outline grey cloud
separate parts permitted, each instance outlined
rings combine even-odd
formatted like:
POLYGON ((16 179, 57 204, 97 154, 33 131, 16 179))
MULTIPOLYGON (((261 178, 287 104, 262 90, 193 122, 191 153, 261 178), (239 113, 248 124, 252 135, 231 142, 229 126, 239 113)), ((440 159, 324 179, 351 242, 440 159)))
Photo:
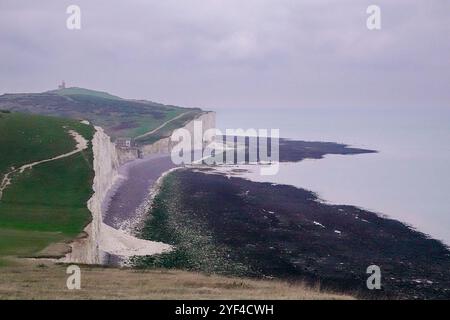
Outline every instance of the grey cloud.
POLYGON ((58 81, 65 79, 70 85, 101 89, 126 97, 143 98, 181 105, 226 108, 286 107, 291 108, 316 107, 356 107, 367 108, 384 106, 407 107, 448 107, 450 94, 447 88, 450 81, 450 36, 449 2, 440 0, 422 1, 418 0, 376 1, 382 8, 383 30, 372 33, 365 28, 366 9, 373 1, 349 0, 338 1, 316 0, 297 1, 293 0, 200 0, 58 1, 17 1, 3 0, 0 5, 0 92, 44 91, 55 87, 58 81), (82 31, 70 31, 65 28, 66 8, 70 4, 78 4, 82 10, 82 31))

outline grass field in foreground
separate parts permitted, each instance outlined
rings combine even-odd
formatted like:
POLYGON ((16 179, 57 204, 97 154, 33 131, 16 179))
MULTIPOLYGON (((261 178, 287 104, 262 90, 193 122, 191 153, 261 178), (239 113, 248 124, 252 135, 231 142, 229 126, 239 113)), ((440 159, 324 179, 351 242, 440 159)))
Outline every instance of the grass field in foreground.
POLYGON ((336 293, 322 291, 319 286, 311 287, 300 283, 272 280, 254 280, 243 278, 227 277, 174 270, 141 270, 106 268, 91 266, 81 266, 81 290, 68 290, 66 286, 67 275, 65 265, 60 265, 44 260, 22 260, 18 261, 11 261, 12 265, 2 268, 0 275, 0 299, 163 299, 256 299, 260 300, 277 299, 306 299, 310 300, 327 299, 353 299, 349 296, 336 293))
MULTIPOLYGON (((85 150, 69 157, 41 164, 29 169, 22 173, 16 173, 12 175, 12 183, 4 190, 0 205, 0 266, 7 263, 1 257, 10 256, 26 256, 35 254, 53 242, 73 237, 80 233, 89 220, 90 214, 85 204, 92 194, 92 182, 93 176, 91 147, 85 150)), ((0 180, 13 167, 17 168, 25 164, 47 159, 72 151, 76 144, 73 138, 69 135, 68 130, 75 130, 90 142, 94 132, 93 127, 71 120, 49 117, 15 113, 0 113, 0 180)))

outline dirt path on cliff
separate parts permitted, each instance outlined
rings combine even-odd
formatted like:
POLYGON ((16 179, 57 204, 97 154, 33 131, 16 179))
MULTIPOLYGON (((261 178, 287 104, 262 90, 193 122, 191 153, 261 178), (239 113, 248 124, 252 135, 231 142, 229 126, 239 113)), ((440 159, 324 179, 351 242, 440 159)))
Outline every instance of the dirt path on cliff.
POLYGON ((150 135, 156 132, 171 122, 178 119, 192 111, 188 111, 190 112, 185 112, 165 122, 158 127, 154 129, 153 130, 143 134, 134 138, 136 140, 150 135))
POLYGON ((39 161, 34 162, 29 164, 26 164, 5 174, 0 185, 0 200, 1 200, 3 193, 7 186, 11 184, 11 180, 10 176, 16 172, 21 173, 28 169, 30 169, 35 166, 44 163, 57 160, 71 156, 86 149, 88 147, 88 143, 86 139, 77 132, 73 130, 68 130, 69 134, 73 137, 76 142, 76 146, 74 150, 70 152, 51 158, 39 161))

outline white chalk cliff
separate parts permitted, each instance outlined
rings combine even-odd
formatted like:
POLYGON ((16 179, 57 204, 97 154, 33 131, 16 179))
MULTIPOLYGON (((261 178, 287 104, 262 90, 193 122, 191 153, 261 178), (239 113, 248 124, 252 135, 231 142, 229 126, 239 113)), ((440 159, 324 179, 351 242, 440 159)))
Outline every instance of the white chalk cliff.
MULTIPOLYGON (((92 220, 85 228, 83 234, 73 241, 70 246, 71 250, 65 257, 61 259, 63 262, 87 264, 103 264, 105 261, 106 253, 127 257, 132 256, 140 256, 156 254, 169 251, 172 249, 169 245, 161 243, 138 239, 122 231, 117 230, 103 223, 104 204, 109 191, 119 177, 118 167, 125 162, 133 160, 132 156, 124 157, 119 157, 120 150, 118 150, 107 134, 100 127, 96 127, 96 132, 93 137, 92 144, 94 159, 93 165, 95 174, 93 185, 94 192, 87 205, 92 215, 92 220)), ((149 146, 142 147, 141 151, 144 155, 163 152, 165 153, 170 152, 172 145, 169 138, 164 138, 149 146)), ((203 131, 215 127, 215 113, 211 112, 207 112, 186 124, 184 128, 192 132, 194 127, 194 120, 203 122, 203 131)))
MULTIPOLYGON (((185 124, 182 128, 188 130, 193 136, 194 132, 194 121, 202 121, 202 128, 203 134, 206 130, 215 128, 216 123, 215 122, 215 112, 202 112, 199 116, 185 124)), ((140 148, 143 155, 146 155, 158 153, 168 153, 172 150, 173 144, 170 138, 171 137, 167 137, 159 140, 151 145, 144 146, 140 148)), ((207 143, 210 141, 204 141, 207 143)))
POLYGON ((119 177, 118 173, 119 163, 115 145, 111 141, 110 137, 104 133, 102 128, 96 126, 96 132, 93 138, 92 143, 94 158, 94 169, 95 175, 93 183, 93 189, 94 193, 87 203, 88 208, 91 212, 92 216, 92 220, 86 227, 83 234, 71 243, 71 251, 62 260, 63 262, 89 264, 103 264, 107 253, 124 256, 141 255, 148 255, 165 252, 171 249, 170 246, 160 243, 138 239, 108 226, 103 223, 103 204, 108 192, 115 182, 119 177))

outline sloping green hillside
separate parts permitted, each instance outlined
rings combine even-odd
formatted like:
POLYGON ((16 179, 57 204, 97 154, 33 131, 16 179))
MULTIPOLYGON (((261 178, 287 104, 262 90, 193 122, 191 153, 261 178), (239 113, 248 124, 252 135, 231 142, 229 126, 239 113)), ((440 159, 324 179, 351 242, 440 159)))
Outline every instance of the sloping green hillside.
MULTIPOLYGON (((88 148, 71 156, 37 165, 21 173, 17 171, 10 175, 11 183, 4 189, 0 201, 0 257, 10 255, 32 255, 43 249, 52 242, 73 237, 80 233, 90 218, 90 213, 85 204, 92 194, 92 182, 94 174, 92 167, 93 156, 90 144, 88 148)), ((88 141, 92 140, 94 128, 76 121, 58 118, 16 113, 0 113, 0 182, 7 173, 23 165, 52 158, 72 151, 76 148, 76 143, 68 130, 76 131, 88 141)))
POLYGON ((189 121, 201 113, 201 109, 195 108, 184 108, 156 103, 148 101, 123 99, 108 93, 80 88, 66 88, 68 89, 55 90, 42 93, 7 94, 0 96, 0 109, 44 115, 49 115, 80 120, 87 120, 96 125, 103 127, 108 135, 110 135, 113 139, 123 137, 135 138, 153 130, 170 120, 181 115, 186 114, 182 119, 189 121))
POLYGON ((119 100, 123 100, 123 99, 117 96, 112 95, 106 92, 100 91, 91 90, 82 88, 73 87, 71 88, 67 88, 49 91, 50 92, 65 96, 81 95, 90 96, 108 99, 119 100))

